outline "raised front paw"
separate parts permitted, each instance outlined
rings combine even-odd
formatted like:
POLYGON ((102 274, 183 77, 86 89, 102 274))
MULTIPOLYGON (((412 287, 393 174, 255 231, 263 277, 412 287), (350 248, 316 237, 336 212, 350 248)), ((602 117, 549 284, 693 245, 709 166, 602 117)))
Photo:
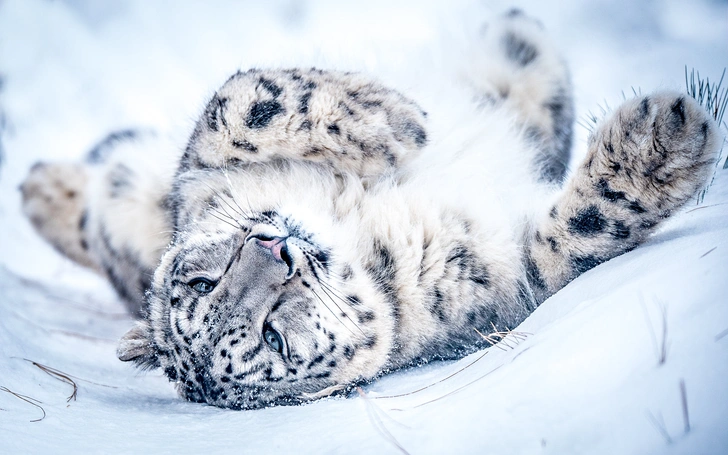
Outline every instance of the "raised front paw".
POLYGON ((312 162, 327 166, 336 172, 350 172, 362 177, 377 177, 409 160, 426 145, 425 114, 413 101, 363 75, 313 69, 251 70, 233 75, 212 98, 197 125, 181 162, 182 170, 285 160, 312 162))
POLYGON ((599 127, 590 139, 590 152, 584 165, 588 174, 596 183, 602 196, 608 199, 622 199, 629 202, 635 211, 658 212, 665 216, 695 195, 705 184, 713 167, 723 139, 718 126, 703 107, 690 97, 674 92, 659 92, 625 102, 608 120, 599 127))

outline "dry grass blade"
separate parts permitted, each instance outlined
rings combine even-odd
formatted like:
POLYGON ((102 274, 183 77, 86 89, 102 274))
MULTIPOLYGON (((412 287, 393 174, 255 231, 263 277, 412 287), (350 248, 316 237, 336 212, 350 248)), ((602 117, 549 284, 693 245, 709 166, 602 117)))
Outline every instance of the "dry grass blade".
POLYGON ((689 418, 686 389, 685 383, 684 379, 681 379, 680 384, 681 402, 683 414, 684 426, 684 430, 685 434, 689 433, 691 429, 689 418))
MULTIPOLYGON (((724 69, 718 82, 712 84, 709 78, 701 79, 700 74, 693 68, 688 76, 688 67, 686 65, 685 70, 685 79, 687 94, 693 98, 715 119, 719 126, 728 129, 728 125, 723 120, 726 111, 728 107, 728 87, 722 87, 726 72, 726 69, 724 69)), ((699 194, 697 200, 698 204, 702 203, 708 190, 713 183, 715 176, 715 171, 709 183, 699 194)), ((716 164, 716 169, 721 161, 723 148, 721 147, 716 164)), ((728 160, 724 160, 722 169, 728 169, 728 160)))
POLYGON ((716 342, 727 336, 728 336, 728 329, 726 329, 724 330, 715 336, 715 340, 716 342))
POLYGON ((56 369, 36 362, 28 359, 24 359, 40 369, 50 376, 55 378, 72 386, 73 388, 72 394, 68 396, 66 401, 69 402, 72 400, 76 401, 77 395, 78 387, 75 381, 68 375, 56 369))
POLYGON ((0 386, 0 390, 8 393, 38 408, 42 411, 43 415, 42 417, 38 419, 30 420, 30 422, 38 422, 42 420, 46 417, 46 413, 43 407, 36 403, 42 404, 42 402, 33 398, 14 392, 3 386, 0 386))
POLYGON ((716 204, 704 205, 690 209, 690 210, 685 211, 685 213, 689 213, 698 210, 708 208, 712 208, 717 206, 728 205, 728 203, 718 203, 716 204))
POLYGON ((723 70, 720 79, 717 83, 711 83, 709 78, 701 79, 700 74, 693 68, 688 76, 687 65, 685 68, 685 76, 687 93, 702 105, 706 110, 716 121, 719 125, 723 123, 723 118, 728 106, 728 88, 722 88, 722 83, 725 77, 726 69, 723 70))
MULTIPOLYGON (((508 329, 504 331, 497 331, 494 325, 492 325, 494 332, 485 335, 477 329, 474 329, 480 336, 493 346, 497 347, 502 350, 507 351, 501 345, 505 344, 509 349, 515 348, 503 340, 509 337, 514 340, 516 345, 527 338, 531 334, 524 332, 515 332, 508 329)), ((400 394, 375 397, 372 399, 386 399, 403 397, 420 392, 448 380, 464 371, 482 359, 490 351, 484 351, 481 355, 471 362, 453 373, 444 378, 412 391, 400 394)))
POLYGON ((474 380, 446 394, 434 399, 425 402, 417 405, 412 408, 413 409, 435 402, 454 394, 468 387, 478 381, 479 381, 492 373, 502 367, 500 364, 499 366, 480 376, 474 380))
POLYGON ((116 345, 118 342, 118 340, 93 336, 66 330, 58 329, 46 329, 47 331, 52 333, 56 333, 70 337, 96 342, 101 342, 108 343, 116 345))
POLYGON ((666 305, 660 302, 657 302, 657 306, 660 312, 661 318, 661 333, 658 341, 650 316, 643 298, 639 297, 649 329, 654 348, 655 348, 658 362, 658 365, 663 365, 666 361, 669 346, 668 339, 668 328, 667 309, 666 305))
POLYGON ((373 397, 373 399, 383 399, 396 398, 411 395, 420 392, 445 381, 453 377, 462 372, 473 365, 484 357, 489 351, 485 351, 484 353, 467 365, 458 370, 444 378, 425 386, 410 392, 394 395, 383 396, 373 397))
POLYGON ((361 398, 363 399, 367 408, 367 413, 377 430, 381 434, 393 445, 404 454, 409 455, 409 453, 388 430, 376 412, 377 408, 370 401, 368 397, 361 387, 357 387, 356 389, 361 398))
POLYGON ((474 329, 482 338, 492 346, 497 347, 502 350, 507 350, 501 345, 504 345, 512 350, 515 346, 511 346, 506 340, 509 336, 509 340, 514 340, 516 346, 530 335, 531 334, 524 332, 515 332, 507 328, 505 331, 498 331, 492 323, 493 332, 486 335, 479 331, 478 329, 474 329))
POLYGON ((656 418, 652 413, 648 411, 647 416, 648 419, 665 440, 668 445, 671 445, 673 441, 666 429, 662 416, 659 412, 656 418))
MULTIPOLYGON (((76 380, 77 381, 83 382, 96 385, 107 388, 118 389, 118 387, 105 384, 99 383, 70 374, 64 373, 68 377, 76 380)), ((36 363, 29 359, 13 356, 11 358, 15 359, 19 359, 31 363, 36 363)), ((45 367, 48 368, 50 367, 45 367)))

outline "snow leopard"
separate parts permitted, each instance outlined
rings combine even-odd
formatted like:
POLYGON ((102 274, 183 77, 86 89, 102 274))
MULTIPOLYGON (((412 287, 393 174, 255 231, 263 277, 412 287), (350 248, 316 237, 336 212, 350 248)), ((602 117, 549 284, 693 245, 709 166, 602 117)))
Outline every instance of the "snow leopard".
POLYGON ((21 187, 24 211, 37 231, 64 255, 106 277, 138 320, 118 344, 118 358, 144 368, 160 368, 186 400, 239 410, 304 403, 324 396, 341 394, 391 371, 436 360, 457 359, 490 345, 481 333, 515 328, 545 300, 581 274, 642 244, 667 218, 702 190, 724 141, 716 122, 691 96, 664 90, 629 99, 593 126, 582 162, 569 171, 574 111, 568 67, 538 22, 515 9, 485 26, 477 44, 479 55, 458 78, 463 95, 457 108, 425 111, 413 99, 365 74, 316 69, 252 69, 237 72, 210 98, 185 147, 179 149, 151 131, 127 130, 111 134, 77 163, 37 163, 21 187))

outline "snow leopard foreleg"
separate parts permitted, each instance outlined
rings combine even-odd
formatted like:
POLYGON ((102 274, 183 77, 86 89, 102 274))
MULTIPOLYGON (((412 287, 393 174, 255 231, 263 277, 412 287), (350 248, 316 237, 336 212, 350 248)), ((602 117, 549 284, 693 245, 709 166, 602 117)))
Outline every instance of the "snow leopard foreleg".
POLYGON ((536 227, 526 246, 525 259, 527 274, 538 300, 542 301, 579 275, 601 263, 636 247, 665 219, 689 200, 704 186, 715 161, 722 141, 718 125, 696 101, 687 96, 671 92, 661 92, 627 101, 597 127, 589 139, 586 159, 576 171, 561 197, 536 227))

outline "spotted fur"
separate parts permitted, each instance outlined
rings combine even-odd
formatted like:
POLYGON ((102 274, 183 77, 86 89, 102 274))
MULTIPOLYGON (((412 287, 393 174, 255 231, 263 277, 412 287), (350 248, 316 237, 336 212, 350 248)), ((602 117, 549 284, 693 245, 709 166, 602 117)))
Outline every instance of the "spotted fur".
POLYGON ((515 327, 544 300, 580 274, 640 244, 667 217, 697 193, 706 180, 721 141, 717 125, 693 99, 667 91, 625 102, 592 133, 586 158, 563 189, 559 187, 570 151, 572 110, 568 73, 538 24, 515 10, 486 28, 477 51, 489 55, 484 64, 469 69, 468 79, 479 103, 465 104, 468 120, 451 126, 457 133, 443 134, 415 102, 363 75, 313 69, 251 70, 233 75, 208 102, 185 148, 179 151, 149 134, 123 132, 110 136, 93 150, 86 165, 41 165, 34 168, 23 187, 24 209, 41 234, 69 257, 104 274, 140 319, 119 343, 118 357, 146 368, 161 368, 185 399, 233 409, 251 409, 280 404, 296 404, 341 391, 392 370, 439 359, 456 359, 486 345, 479 332, 515 327))

